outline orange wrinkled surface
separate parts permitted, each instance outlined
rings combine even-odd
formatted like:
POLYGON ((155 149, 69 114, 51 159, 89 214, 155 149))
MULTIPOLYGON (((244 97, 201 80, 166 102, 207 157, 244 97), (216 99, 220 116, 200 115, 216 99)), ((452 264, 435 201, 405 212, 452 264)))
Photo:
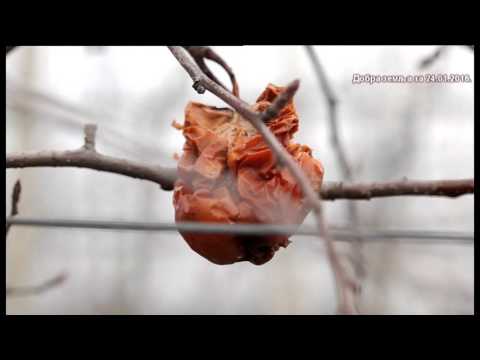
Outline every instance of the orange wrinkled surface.
MULTIPOLYGON (((182 128, 186 141, 178 165, 179 178, 175 184, 174 194, 175 222, 190 221, 236 224, 247 223, 286 224, 301 224, 309 211, 301 190, 287 168, 277 166, 274 154, 251 124, 229 109, 221 109, 204 105, 196 102, 190 102, 185 109, 185 121, 182 128)), ((280 247, 286 247, 289 243, 287 235, 275 235, 261 236, 222 234, 196 234, 182 233, 183 237, 193 250, 215 264, 229 264, 241 261, 248 261, 259 266, 269 261, 280 247)), ((270 129, 298 163, 310 180, 313 187, 316 191, 320 190, 324 173, 323 165, 312 157, 310 148, 293 142, 293 135, 298 129, 299 120, 292 100, 278 116, 267 124, 270 129)), ((256 101, 255 110, 263 111, 284 88, 270 84, 256 101)))

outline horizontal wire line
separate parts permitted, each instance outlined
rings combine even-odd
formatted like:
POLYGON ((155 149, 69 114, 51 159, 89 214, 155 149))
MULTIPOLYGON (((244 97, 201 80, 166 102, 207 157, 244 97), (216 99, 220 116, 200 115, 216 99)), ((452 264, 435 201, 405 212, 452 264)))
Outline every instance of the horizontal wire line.
MULTIPOLYGON (((6 224, 17 226, 26 226, 72 228, 99 229, 143 231, 180 231, 184 233, 213 234, 258 235, 289 235, 318 236, 316 227, 303 226, 260 224, 231 224, 191 222, 171 223, 91 220, 57 219, 45 219, 22 217, 12 217, 6 219, 6 224)), ((416 239, 429 240, 439 240, 443 242, 452 239, 451 243, 466 244, 474 244, 474 234, 469 232, 453 231, 407 230, 386 230, 359 228, 345 228, 332 226, 331 231, 337 241, 349 241, 355 236, 361 236, 371 241, 381 241, 385 239, 395 239, 412 240, 416 239)))

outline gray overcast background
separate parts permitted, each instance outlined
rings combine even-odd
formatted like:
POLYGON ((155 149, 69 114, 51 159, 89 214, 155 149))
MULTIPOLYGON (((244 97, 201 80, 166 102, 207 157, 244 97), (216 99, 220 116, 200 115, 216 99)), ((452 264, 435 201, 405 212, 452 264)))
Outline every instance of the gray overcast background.
MULTIPOLYGON (((321 241, 313 237, 293 237, 289 248, 280 250, 271 262, 259 267, 244 263, 227 266, 215 266, 190 250, 181 237, 174 233, 145 233, 122 231, 12 227, 7 244, 7 284, 11 286, 35 285, 65 270, 69 277, 62 286, 36 296, 7 298, 7 314, 329 314, 335 311, 334 286, 321 241)), ((190 99, 222 107, 222 101, 209 94, 199 95, 191 87, 191 80, 165 47, 26 47, 14 50, 7 58, 6 152, 73 149, 82 145, 82 124, 93 122, 98 124, 97 149, 103 153, 174 167, 173 153, 180 153, 184 140, 181 133, 170 126, 173 119, 183 123, 184 107, 190 99)), ((418 74, 420 61, 435 50, 436 46, 315 46, 316 51, 339 99, 339 118, 341 135, 354 168, 356 180, 394 180, 405 176, 412 179, 445 179, 474 177, 474 112, 473 83, 443 84, 352 84, 352 74, 418 74)), ((362 311, 375 314, 473 314, 473 245, 443 244, 403 244, 400 240, 366 245, 364 249, 367 269, 362 298, 362 311)), ((20 214, 26 216, 173 222, 172 194, 151 183, 83 169, 40 169, 7 170, 6 208, 9 212, 11 188, 18 177, 23 186, 20 214)), ((283 85, 298 77, 302 82, 295 99, 301 125, 296 140, 311 147, 326 169, 325 180, 341 180, 341 173, 329 140, 327 109, 305 49, 300 46, 213 47, 233 68, 239 81, 241 97, 252 104, 268 83, 283 85)), ((388 198, 358 203, 362 225, 383 228, 474 231, 474 195, 455 199, 416 197, 388 198)), ((466 47, 452 46, 430 67, 422 72, 468 74, 474 78, 474 53, 466 47)), ((346 224, 346 201, 326 203, 326 216, 330 224, 346 224)), ((229 79, 217 65, 210 66, 226 84, 229 79)))

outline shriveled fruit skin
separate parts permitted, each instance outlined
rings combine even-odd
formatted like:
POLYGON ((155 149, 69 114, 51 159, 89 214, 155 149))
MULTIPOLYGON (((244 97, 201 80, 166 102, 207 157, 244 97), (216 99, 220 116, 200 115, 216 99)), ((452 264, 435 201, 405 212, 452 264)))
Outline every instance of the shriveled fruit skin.
MULTIPOLYGON (((310 210, 300 188, 288 170, 284 167, 277 166, 275 156, 251 124, 229 109, 222 109, 204 105, 196 102, 190 102, 185 109, 185 122, 181 127, 186 140, 183 149, 183 153, 178 163, 179 178, 175 185, 173 202, 176 222, 192 221, 237 224, 246 223, 283 224, 300 225, 310 210)), ((244 261, 259 265, 269 262, 279 248, 288 246, 289 235, 252 236, 223 234, 194 234, 181 232, 182 236, 193 250, 213 263, 221 265, 244 261)), ((320 161, 312 157, 311 149, 307 146, 298 144, 293 141, 293 135, 298 130, 299 120, 292 100, 276 118, 272 119, 267 125, 304 171, 316 191, 320 190, 324 174, 324 169, 320 161)), ((264 110, 284 88, 270 84, 258 98, 254 108, 259 111, 264 110)))

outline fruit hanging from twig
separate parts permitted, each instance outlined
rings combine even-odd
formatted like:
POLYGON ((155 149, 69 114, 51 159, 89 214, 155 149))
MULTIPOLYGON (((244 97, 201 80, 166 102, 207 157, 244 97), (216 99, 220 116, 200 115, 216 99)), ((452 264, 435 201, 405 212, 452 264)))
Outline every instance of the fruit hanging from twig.
MULTIPOLYGON (((184 126, 175 126, 182 130, 186 140, 178 166, 179 180, 175 183, 174 196, 175 218, 176 222, 190 221, 238 224, 247 223, 300 225, 310 210, 300 188, 293 177, 286 168, 277 164, 275 156, 253 126, 233 110, 226 108, 217 108, 190 101, 186 108, 184 126)), ((287 235, 270 235, 264 236, 181 233, 183 237, 192 249, 215 264, 230 264, 241 261, 248 261, 258 266, 269 261, 280 247, 286 247, 289 243, 287 235)), ((324 170, 321 162, 313 158, 309 147, 295 143, 292 136, 298 129, 299 120, 292 100, 276 117, 268 122, 268 127, 302 168, 315 190, 319 191, 323 180, 324 170)), ((256 111, 264 111, 284 88, 269 85, 259 97, 254 107, 256 111)))

